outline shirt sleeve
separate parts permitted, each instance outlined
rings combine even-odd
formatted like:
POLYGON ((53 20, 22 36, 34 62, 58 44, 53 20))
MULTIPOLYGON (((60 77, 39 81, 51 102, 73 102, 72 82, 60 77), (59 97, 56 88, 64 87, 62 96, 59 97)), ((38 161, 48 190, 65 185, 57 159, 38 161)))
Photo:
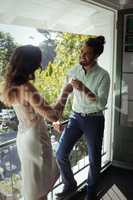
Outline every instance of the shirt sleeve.
POLYGON ((98 90, 97 97, 96 95, 97 106, 99 110, 103 110, 105 107, 107 103, 109 93, 110 85, 110 78, 108 72, 106 72, 101 80, 99 85, 98 90))

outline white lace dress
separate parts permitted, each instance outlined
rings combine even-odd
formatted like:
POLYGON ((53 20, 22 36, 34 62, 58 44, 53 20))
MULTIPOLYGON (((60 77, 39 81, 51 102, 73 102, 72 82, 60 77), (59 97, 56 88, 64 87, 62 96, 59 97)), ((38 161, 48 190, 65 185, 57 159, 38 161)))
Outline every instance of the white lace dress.
POLYGON ((59 173, 57 165, 54 157, 53 156, 50 140, 48 136, 48 132, 47 127, 43 118, 38 114, 36 114, 31 106, 27 104, 28 105, 25 105, 17 104, 13 106, 16 112, 19 122, 17 138, 17 148, 19 156, 21 162, 22 182, 22 195, 24 196, 24 200, 38 200, 39 198, 40 197, 44 195, 46 200, 47 199, 47 195, 50 190, 51 190, 59 175, 59 173))

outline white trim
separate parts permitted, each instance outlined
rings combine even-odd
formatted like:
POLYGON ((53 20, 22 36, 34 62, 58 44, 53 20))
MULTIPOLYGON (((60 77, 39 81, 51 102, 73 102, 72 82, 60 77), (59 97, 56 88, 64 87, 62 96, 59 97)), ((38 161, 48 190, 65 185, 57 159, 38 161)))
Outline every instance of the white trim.
POLYGON ((112 120, 111 133, 111 142, 110 146, 111 150, 110 148, 111 158, 111 162, 113 159, 113 150, 114 132, 115 120, 114 122, 115 118, 115 95, 116 79, 116 74, 117 58, 117 29, 118 15, 118 11, 116 11, 116 13, 114 15, 114 28, 113 26, 114 32, 114 53, 113 57, 114 55, 113 60, 114 60, 113 65, 113 69, 112 76, 113 74, 112 80, 114 84, 113 86, 112 97, 112 117, 111 122, 112 120))
POLYGON ((107 9, 111 11, 115 11, 120 10, 120 5, 119 4, 117 5, 112 2, 108 1, 108 2, 104 0, 79 0, 86 3, 94 4, 93 5, 101 7, 107 9))
POLYGON ((133 3, 129 2, 131 3, 128 3, 122 4, 118 2, 118 3, 110 1, 111 0, 106 1, 108 0, 80 0, 82 1, 95 4, 96 5, 102 5, 103 7, 107 7, 111 9, 119 10, 126 9, 132 9, 133 7, 133 3))

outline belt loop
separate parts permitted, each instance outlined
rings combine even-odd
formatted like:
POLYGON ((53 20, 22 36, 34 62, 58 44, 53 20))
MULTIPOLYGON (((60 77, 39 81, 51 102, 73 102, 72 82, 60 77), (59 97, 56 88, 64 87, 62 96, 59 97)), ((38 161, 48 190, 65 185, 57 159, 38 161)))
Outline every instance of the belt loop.
POLYGON ((89 116, 85 113, 81 113, 79 114, 83 117, 89 116))

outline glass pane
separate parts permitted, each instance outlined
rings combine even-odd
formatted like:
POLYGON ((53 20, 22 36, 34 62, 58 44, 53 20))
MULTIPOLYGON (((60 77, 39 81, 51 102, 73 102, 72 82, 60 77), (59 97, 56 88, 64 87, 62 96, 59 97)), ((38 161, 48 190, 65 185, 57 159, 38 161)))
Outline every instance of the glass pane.
POLYGON ((133 88, 132 90, 133 82, 133 74, 124 74, 123 77, 122 91, 122 95, 123 94, 127 93, 128 97, 128 100, 133 100, 133 88))
POLYGON ((125 41, 125 45, 126 43, 125 48, 125 52, 133 52, 133 16, 131 15, 129 16, 127 16, 126 21, 126 26, 125 41))
POLYGON ((127 21, 127 24, 126 29, 127 33, 133 33, 133 16, 128 16, 127 19, 126 23, 127 21))
POLYGON ((123 61, 122 72, 122 76, 121 93, 121 101, 120 118, 120 122, 122 126, 126 126, 129 127, 133 126, 133 91, 132 87, 133 83, 133 15, 126 15, 125 18, 125 28, 124 26, 125 34, 124 32, 125 38, 125 43, 123 49, 123 61))
POLYGON ((124 105, 124 109, 122 108, 121 116, 120 121, 121 119, 121 124, 122 126, 133 127, 133 101, 125 101, 128 99, 122 99, 122 105, 124 105))
POLYGON ((123 72, 132 72, 133 74, 133 54, 131 53, 125 53, 123 56, 123 72))
POLYGON ((121 99, 121 111, 120 109, 121 117, 121 125, 128 126, 132 126, 133 124, 133 92, 132 88, 133 82, 133 75, 131 74, 124 74, 123 76, 122 85, 121 94, 122 92, 121 99))

